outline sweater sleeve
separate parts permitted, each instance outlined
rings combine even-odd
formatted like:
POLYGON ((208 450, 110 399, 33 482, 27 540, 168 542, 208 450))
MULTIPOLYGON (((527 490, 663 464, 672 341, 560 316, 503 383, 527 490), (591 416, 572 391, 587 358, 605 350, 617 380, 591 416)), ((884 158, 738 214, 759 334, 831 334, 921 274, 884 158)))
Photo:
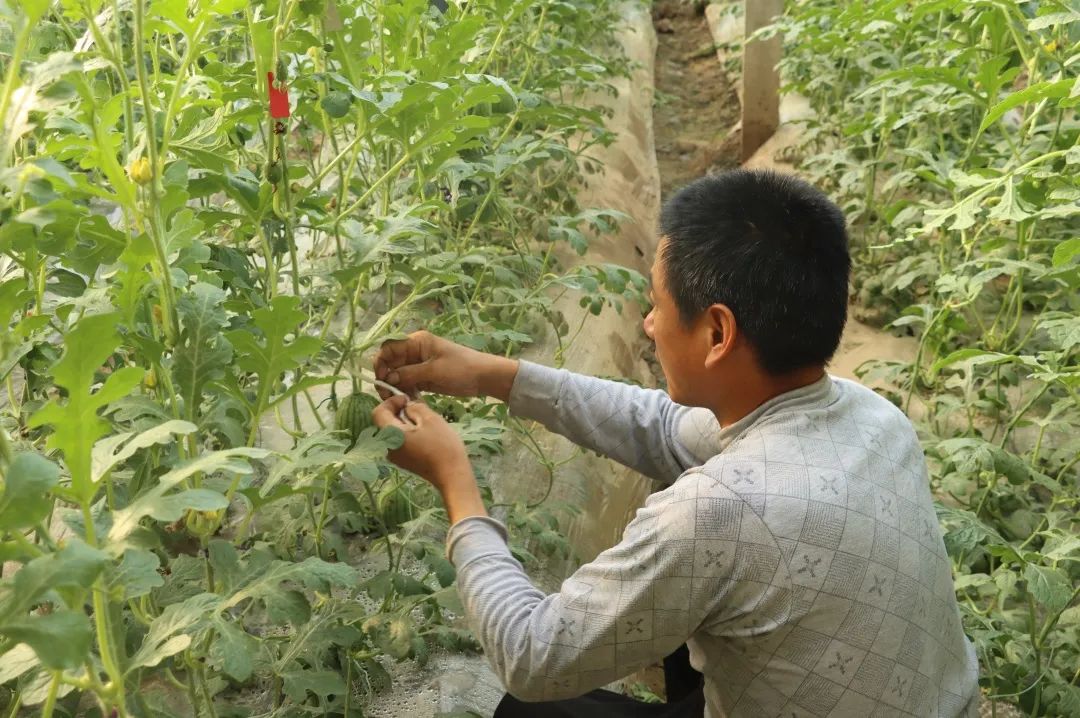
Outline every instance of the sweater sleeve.
POLYGON ((720 450, 717 435, 721 427, 709 410, 676 404, 665 392, 583 375, 522 360, 509 397, 510 414, 534 420, 579 445, 606 456, 650 478, 669 484, 688 469, 702 465, 720 450))
POLYGON ((620 543, 605 551, 565 580, 558 593, 546 595, 536 588, 507 548, 505 528, 490 518, 471 517, 454 524, 448 537, 448 552, 458 571, 457 585, 467 617, 493 669, 508 692, 523 701, 556 700, 580 695, 663 659, 699 630, 736 635, 742 630, 766 630, 784 621, 790 608, 790 582, 778 548, 754 512, 733 495, 717 500, 715 490, 703 496, 701 483, 712 479, 690 472, 666 490, 653 494, 627 527, 620 543), (740 541, 759 540, 748 567, 739 568, 740 541))

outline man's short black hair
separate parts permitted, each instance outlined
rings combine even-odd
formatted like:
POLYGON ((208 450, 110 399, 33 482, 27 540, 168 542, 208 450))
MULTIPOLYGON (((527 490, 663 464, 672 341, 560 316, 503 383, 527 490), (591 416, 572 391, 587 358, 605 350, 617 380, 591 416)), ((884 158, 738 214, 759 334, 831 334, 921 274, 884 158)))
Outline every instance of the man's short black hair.
POLYGON ((667 239, 662 257, 664 282, 677 307, 683 327, 689 328, 706 308, 717 303, 728 305, 766 372, 776 375, 826 363, 837 350, 846 319, 850 262, 844 216, 838 207, 815 187, 792 176, 771 172, 740 169, 701 178, 680 189, 664 206, 661 215, 661 232, 667 239))

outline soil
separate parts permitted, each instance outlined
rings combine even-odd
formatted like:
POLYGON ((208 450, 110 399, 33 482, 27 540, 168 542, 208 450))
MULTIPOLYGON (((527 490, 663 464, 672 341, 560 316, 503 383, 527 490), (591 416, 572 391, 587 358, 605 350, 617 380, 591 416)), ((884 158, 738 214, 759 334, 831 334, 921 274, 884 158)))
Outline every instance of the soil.
POLYGON ((656 96, 654 103, 654 126, 656 150, 661 182, 661 201, 665 201, 678 188, 699 177, 739 166, 740 139, 738 131, 731 131, 739 120, 740 106, 734 83, 730 81, 716 55, 713 39, 703 12, 703 7, 683 0, 669 0, 653 6, 653 19, 658 41, 655 72, 656 96))

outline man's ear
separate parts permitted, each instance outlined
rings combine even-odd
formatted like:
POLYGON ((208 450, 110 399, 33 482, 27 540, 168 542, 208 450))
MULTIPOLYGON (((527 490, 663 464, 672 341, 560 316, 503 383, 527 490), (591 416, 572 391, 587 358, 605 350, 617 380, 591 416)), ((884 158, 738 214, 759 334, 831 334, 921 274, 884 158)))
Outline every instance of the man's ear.
POLYGON ((709 349, 705 359, 705 368, 711 368, 729 356, 734 349, 738 334, 738 328, 734 315, 728 306, 721 304, 715 304, 706 309, 707 321, 707 327, 711 334, 709 349))

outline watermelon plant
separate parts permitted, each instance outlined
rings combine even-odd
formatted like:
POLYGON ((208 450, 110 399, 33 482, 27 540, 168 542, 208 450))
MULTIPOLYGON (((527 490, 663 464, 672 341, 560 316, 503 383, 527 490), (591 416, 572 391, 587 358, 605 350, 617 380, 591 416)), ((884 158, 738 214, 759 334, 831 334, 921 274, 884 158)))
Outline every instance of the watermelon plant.
POLYGON ((831 2, 794 0, 776 29, 786 37, 783 70, 791 87, 810 99, 817 117, 808 124, 800 168, 841 202, 852 222, 857 311, 862 318, 916 336, 919 348, 914 362, 875 361, 863 370, 891 381, 894 401, 917 421, 928 455, 966 627, 978 650, 984 691, 995 700, 1014 702, 1029 716, 1080 716, 1080 541, 1077 508, 1080 503, 1080 237, 1080 121, 1080 5, 1066 0, 968 0, 831 2))
MULTIPOLYGON (((627 67, 606 31, 618 22, 614 3, 475 0, 438 7, 423 0, 132 0, 25 0, 0 6, 0 482, 0 710, 11 716, 360 716, 368 696, 388 686, 387 660, 425 662, 433 649, 470 649, 474 642, 459 622, 453 569, 441 550, 445 516, 424 484, 402 474, 384 459, 402 435, 370 426, 370 395, 336 393, 338 385, 354 385, 380 342, 420 326, 472 347, 512 355, 547 330, 565 347, 575 336, 554 303, 562 293, 582 291, 592 312, 640 298, 645 279, 633 271, 609 265, 560 266, 560 246, 584 255, 591 237, 623 219, 611 210, 579 206, 574 196, 590 149, 611 141, 603 110, 591 105, 627 67)), ((519 427, 499 404, 440 398, 433 405, 455 419, 479 467, 519 427)), ((514 550, 524 560, 570 548, 554 528, 557 504, 508 506, 514 550)))
POLYGON ((339 402, 334 419, 334 429, 344 435, 349 440, 349 448, 355 445, 362 432, 374 426, 372 415, 375 408, 381 403, 378 397, 359 391, 354 391, 339 402))

